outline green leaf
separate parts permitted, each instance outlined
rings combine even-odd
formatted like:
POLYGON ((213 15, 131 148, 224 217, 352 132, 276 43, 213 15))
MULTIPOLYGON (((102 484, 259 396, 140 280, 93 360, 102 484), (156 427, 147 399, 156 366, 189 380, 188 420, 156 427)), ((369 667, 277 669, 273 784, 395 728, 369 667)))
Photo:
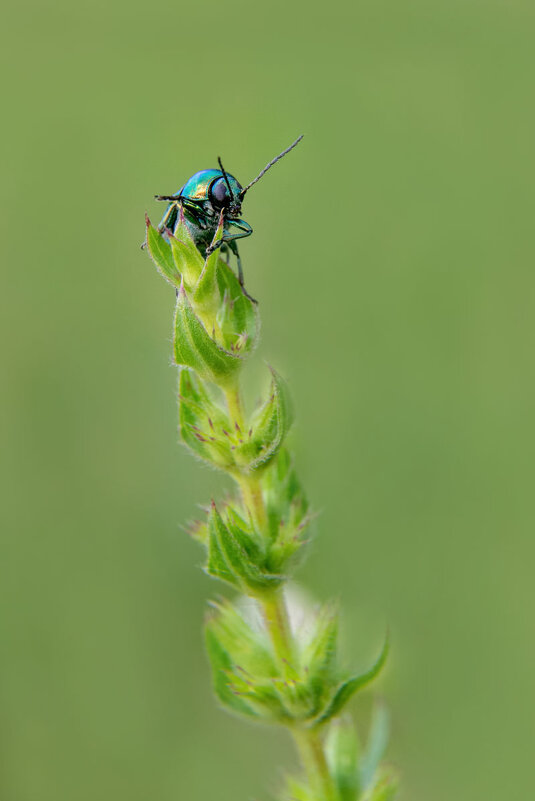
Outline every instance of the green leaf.
POLYGON ((259 328, 259 319, 256 305, 243 294, 243 290, 236 276, 230 266, 220 259, 218 264, 217 277, 221 302, 217 318, 222 332, 224 346, 228 349, 232 348, 234 352, 244 355, 253 351, 257 343, 259 328))
POLYGON ((356 801, 359 795, 358 765, 359 755, 359 746, 357 734, 351 719, 334 720, 330 726, 326 741, 326 752, 330 770, 338 789, 339 801, 356 801))
POLYGON ((188 422, 188 407, 182 403, 179 414, 180 431, 183 442, 193 454, 212 466, 223 470, 227 469, 232 464, 232 460, 228 453, 228 448, 224 443, 214 440, 206 439, 204 434, 192 423, 188 422))
POLYGON ((270 461, 278 452, 293 421, 293 409, 290 396, 286 382, 282 378, 274 369, 270 367, 272 376, 271 391, 269 399, 259 410, 251 421, 252 435, 249 443, 256 451, 256 456, 246 467, 250 470, 256 470, 266 467, 270 461))
POLYGON ((150 219, 146 216, 146 224, 147 228, 146 239, 149 253, 158 270, 164 278, 176 287, 180 287, 181 279, 181 274, 175 263, 170 245, 158 230, 152 226, 150 219))
POLYGON ((239 666, 240 671, 245 671, 252 679, 261 680, 267 679, 271 680, 277 676, 277 668, 272 654, 269 640, 264 630, 247 620, 235 604, 227 600, 211 604, 213 613, 209 620, 220 641, 231 657, 234 667, 239 666))
POLYGON ((290 456, 285 448, 281 448, 262 478, 265 496, 271 542, 265 564, 269 570, 276 573, 283 572, 287 575, 296 567, 304 554, 306 542, 305 531, 311 519, 308 503, 300 484, 290 456))
POLYGON ((281 520, 286 526, 297 527, 308 517, 309 507, 307 500, 296 473, 292 458, 286 449, 281 448, 275 461, 270 464, 270 468, 263 477, 263 483, 266 497, 267 511, 273 539, 277 538, 281 520))
POLYGON ((204 260, 193 239, 190 231, 184 219, 182 206, 180 206, 178 222, 173 233, 167 232, 174 261, 177 270, 182 274, 185 285, 189 291, 193 288, 199 277, 203 268, 204 260))
POLYGON ((361 785, 365 790, 371 786, 385 752, 388 741, 389 733, 389 715, 385 705, 380 703, 374 709, 370 732, 365 750, 362 756, 360 766, 360 771, 361 785))
POLYGON ((216 691, 220 700, 232 710, 248 715, 253 711, 257 716, 268 722, 275 721, 288 721, 292 716, 285 707, 284 700, 278 689, 278 685, 284 681, 278 676, 278 670, 271 652, 271 648, 264 629, 253 628, 230 602, 225 601, 219 604, 213 604, 213 611, 206 621, 206 634, 216 691), (238 708, 236 697, 248 706, 245 710, 238 708))
POLYGON ((210 541, 213 541, 224 563, 226 570, 237 580, 238 586, 245 575, 246 579, 250 579, 253 572, 259 574, 260 572, 256 566, 251 566, 247 554, 233 536, 225 525, 213 501, 209 517, 210 541))
POLYGON ((307 684, 311 691, 314 701, 314 708, 311 714, 315 716, 321 707, 322 703, 332 691, 336 676, 338 621, 338 611, 335 604, 327 603, 320 611, 316 617, 314 630, 312 636, 303 649, 301 660, 307 675, 307 684))
POLYGON ((286 724, 290 721, 294 719, 291 710, 288 710, 285 704, 284 694, 278 691, 277 683, 273 680, 265 681, 257 681, 253 678, 244 675, 240 676, 235 675, 233 685, 240 694, 246 699, 248 704, 265 720, 271 722, 282 722, 286 724))
POLYGON ((243 545, 225 524, 213 503, 209 519, 210 535, 210 543, 214 542, 218 549, 217 552, 224 562, 225 567, 218 562, 216 566, 218 576, 231 583, 236 579, 240 581, 243 589, 257 591, 278 587, 282 581, 283 577, 265 572, 251 557, 243 545), (227 573, 233 577, 231 582, 228 577, 227 573))
POLYGON ((228 564, 218 538, 216 529, 212 523, 212 517, 210 514, 208 526, 208 559, 205 570, 212 577, 217 578, 239 589, 241 585, 239 578, 228 564))
POLYGON ((391 771, 383 771, 383 773, 378 779, 374 786, 363 793, 360 801, 393 801, 396 795, 398 787, 398 783, 397 776, 391 771))
POLYGON ((372 667, 365 673, 347 680, 340 685, 336 691, 327 709, 318 720, 318 724, 323 724, 338 714, 354 694, 364 687, 378 675, 386 660, 389 648, 389 640, 387 636, 382 650, 378 658, 372 667))
POLYGON ((223 432, 229 428, 230 424, 226 415, 218 405, 213 400, 200 378, 191 370, 183 367, 180 372, 179 385, 179 423, 181 435, 184 442, 194 454, 213 466, 228 470, 234 463, 230 442, 223 432))
POLYGON ((256 533, 235 511, 230 505, 226 510, 226 524, 233 537, 246 553, 248 557, 253 563, 263 567, 264 559, 264 552, 256 537, 256 533))
POLYGON ((207 625, 205 629, 205 642, 212 670, 213 686, 216 695, 221 703, 232 712, 248 717, 257 718, 258 714, 241 698, 232 690, 229 676, 234 666, 233 662, 230 656, 220 643, 213 628, 207 625))
POLYGON ((242 364, 242 360, 238 357, 220 347, 210 336, 193 310, 182 283, 178 294, 175 318, 175 335, 174 342, 175 360, 177 364, 191 367, 203 378, 220 384, 230 379, 242 364))
MULTIPOLYGON (((217 275, 218 265, 220 258, 220 252, 217 248, 210 255, 205 262, 193 292, 193 301, 195 305, 207 312, 212 312, 214 317, 217 311, 220 302, 219 289, 217 281, 217 275)), ((212 245, 221 239, 223 234, 224 220, 221 214, 220 222, 212 243, 212 245)))
POLYGON ((301 538, 301 532, 282 525, 281 525, 278 537, 274 543, 270 544, 266 560, 266 567, 270 572, 277 573, 282 573, 288 578, 291 576, 302 559, 304 555, 304 551, 307 541, 301 538))

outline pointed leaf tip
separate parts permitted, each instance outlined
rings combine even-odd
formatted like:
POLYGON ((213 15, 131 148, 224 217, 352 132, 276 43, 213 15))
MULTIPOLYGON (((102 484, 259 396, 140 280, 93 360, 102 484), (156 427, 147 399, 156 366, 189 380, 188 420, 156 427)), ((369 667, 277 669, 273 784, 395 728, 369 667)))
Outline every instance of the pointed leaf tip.
POLYGON ((389 652, 389 635, 387 629, 387 633, 383 647, 377 659, 370 669, 361 675, 348 679, 339 686, 334 695, 327 709, 318 720, 318 724, 324 723, 337 715, 351 698, 357 692, 369 683, 379 674, 385 663, 389 652))
POLYGON ((257 454, 249 465, 249 469, 263 469, 278 452, 293 421, 293 411, 290 396, 286 384, 282 378, 272 367, 268 365, 271 375, 271 391, 268 399, 261 408, 257 411, 253 420, 253 440, 257 445, 257 454))

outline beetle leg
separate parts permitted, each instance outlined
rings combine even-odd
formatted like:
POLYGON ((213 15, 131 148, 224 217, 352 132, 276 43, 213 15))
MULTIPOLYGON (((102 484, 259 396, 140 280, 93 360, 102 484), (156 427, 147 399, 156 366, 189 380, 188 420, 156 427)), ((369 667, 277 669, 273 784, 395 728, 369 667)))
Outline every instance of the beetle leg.
POLYGON ((241 258, 238 251, 237 245, 235 243, 235 254, 237 259, 238 275, 240 285, 244 290, 244 277, 242 265, 241 258))
POLYGON ((178 216, 178 203, 171 203, 165 213, 158 227, 160 233, 167 229, 174 230, 175 226, 178 216))
POLYGON ((234 253, 237 259, 238 273, 239 282, 243 293, 248 299, 256 304, 259 302, 249 294, 245 288, 243 270, 236 240, 248 236, 252 233, 252 229, 248 224, 241 220, 233 220, 227 221, 240 229, 238 234, 232 234, 225 230, 221 238, 216 242, 210 245, 206 249, 206 255, 207 257, 217 249, 225 245, 229 249, 234 253))
POLYGON ((228 267, 229 265, 230 267, 230 250, 227 244, 225 243, 221 248, 222 253, 226 254, 225 255, 225 261, 228 267))
POLYGON ((245 288, 244 281, 244 277, 242 265, 241 260, 238 249, 237 243, 234 240, 228 243, 235 255, 237 260, 238 274, 238 279, 244 295, 255 304, 258 304, 258 301, 249 294, 245 288))
POLYGON ((206 254, 207 258, 210 255, 219 248, 221 248, 225 243, 224 237, 216 242, 206 247, 206 254))

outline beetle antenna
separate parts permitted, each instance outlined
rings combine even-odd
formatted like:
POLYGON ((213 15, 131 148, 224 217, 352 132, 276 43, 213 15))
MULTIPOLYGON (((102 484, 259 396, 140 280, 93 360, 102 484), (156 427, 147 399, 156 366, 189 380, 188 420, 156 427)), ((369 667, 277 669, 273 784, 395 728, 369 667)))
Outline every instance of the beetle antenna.
POLYGON ((159 195, 155 195, 154 198, 158 201, 173 201, 178 202, 179 198, 176 196, 159 195))
POLYGON ((256 177, 256 178, 247 185, 240 193, 240 198, 242 198, 245 194, 254 184, 258 182, 263 175, 277 162, 294 148, 302 139, 304 135, 300 135, 290 146, 283 151, 276 157, 268 163, 256 177))
POLYGON ((234 195, 232 191, 228 176, 224 168, 220 157, 218 155, 218 163, 219 165, 227 186, 229 193, 231 199, 234 200, 234 195))

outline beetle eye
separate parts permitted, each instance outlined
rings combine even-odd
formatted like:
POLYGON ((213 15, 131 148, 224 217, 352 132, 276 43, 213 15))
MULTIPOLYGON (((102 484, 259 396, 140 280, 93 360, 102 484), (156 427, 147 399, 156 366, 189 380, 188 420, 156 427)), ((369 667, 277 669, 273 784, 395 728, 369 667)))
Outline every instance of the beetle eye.
POLYGON ((212 200, 217 204, 221 206, 227 204, 229 197, 228 189, 224 178, 221 178, 214 182, 211 188, 211 192, 212 200))

